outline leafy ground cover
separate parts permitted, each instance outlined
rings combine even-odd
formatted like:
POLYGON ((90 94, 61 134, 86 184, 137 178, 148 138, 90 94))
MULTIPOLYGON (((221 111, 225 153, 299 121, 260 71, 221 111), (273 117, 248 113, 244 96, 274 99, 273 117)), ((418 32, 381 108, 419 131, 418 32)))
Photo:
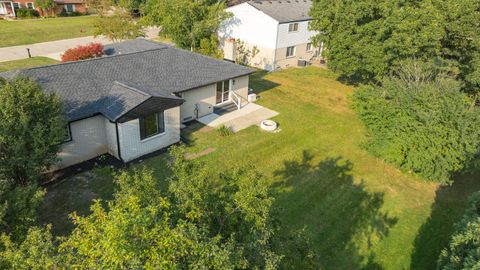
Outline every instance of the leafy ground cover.
MULTIPOLYGON (((404 173, 379 159, 372 157, 358 145, 364 140, 364 130, 356 115, 349 107, 349 97, 355 89, 338 81, 336 74, 320 68, 310 67, 303 69, 290 69, 268 74, 260 71, 252 77, 250 86, 261 96, 259 104, 280 112, 274 119, 280 124, 281 132, 267 133, 254 126, 230 136, 222 136, 217 130, 197 125, 190 126, 183 134, 189 141, 187 149, 192 157, 202 159, 209 164, 212 173, 247 164, 253 164, 271 180, 276 199, 275 208, 279 215, 282 234, 304 228, 320 255, 324 269, 434 269, 440 250, 446 245, 454 223, 460 219, 467 204, 467 196, 480 188, 480 172, 467 173, 457 176, 454 186, 441 188, 434 184, 404 173)), ((86 214, 93 198, 110 198, 113 185, 107 169, 102 169, 81 174, 48 187, 46 199, 39 220, 43 223, 52 223, 57 234, 66 234, 71 227, 68 223, 67 214, 74 210, 86 214)), ((163 179, 170 174, 165 165, 168 160, 165 154, 145 160, 136 166, 150 166, 158 176, 163 179)))

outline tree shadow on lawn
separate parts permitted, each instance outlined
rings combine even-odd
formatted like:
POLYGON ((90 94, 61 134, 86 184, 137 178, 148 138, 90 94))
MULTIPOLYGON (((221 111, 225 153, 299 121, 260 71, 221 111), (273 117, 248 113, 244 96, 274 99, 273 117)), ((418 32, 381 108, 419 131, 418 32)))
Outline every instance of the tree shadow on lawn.
POLYGON ((428 269, 436 269, 436 263, 442 249, 446 247, 454 228, 454 224, 461 219, 468 204, 468 197, 476 191, 480 190, 480 171, 464 173, 454 177, 454 185, 441 187, 437 190, 435 201, 432 206, 430 217, 420 228, 415 240, 414 250, 412 254, 410 270, 419 269, 423 270, 428 269))
MULTIPOLYGON (((297 230, 305 227, 308 235, 313 242, 314 248, 324 269, 384 269, 375 260, 375 254, 370 250, 373 243, 388 235, 389 229, 396 224, 397 219, 380 210, 384 202, 384 194, 380 192, 373 193, 366 191, 364 181, 354 181, 354 177, 351 173, 353 165, 350 161, 342 159, 342 157, 328 158, 316 164, 313 163, 313 156, 307 151, 303 151, 302 161, 293 160, 284 162, 284 168, 275 172, 274 175, 282 180, 275 188, 278 192, 275 203, 276 210, 284 215, 281 219, 282 235, 288 235, 297 230)), ((297 265, 301 265, 304 258, 297 258, 297 265)))

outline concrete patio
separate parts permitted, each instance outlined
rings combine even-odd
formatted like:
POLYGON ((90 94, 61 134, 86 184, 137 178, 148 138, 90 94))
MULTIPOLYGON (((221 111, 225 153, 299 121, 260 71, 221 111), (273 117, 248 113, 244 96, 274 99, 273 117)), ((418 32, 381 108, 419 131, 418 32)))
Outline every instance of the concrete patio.
POLYGON ((261 121, 271 118, 278 115, 279 113, 259 105, 253 103, 249 103, 243 107, 239 110, 234 111, 220 115, 213 113, 198 119, 197 120, 201 123, 214 128, 224 125, 230 128, 233 132, 237 132, 241 130, 249 127, 253 125, 259 126, 261 121))

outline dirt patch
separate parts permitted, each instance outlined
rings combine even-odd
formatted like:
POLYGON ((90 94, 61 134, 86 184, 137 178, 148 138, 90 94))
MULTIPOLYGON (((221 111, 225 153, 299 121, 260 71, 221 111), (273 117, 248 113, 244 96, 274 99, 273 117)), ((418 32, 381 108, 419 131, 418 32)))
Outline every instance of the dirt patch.
POLYGON ((186 155, 186 159, 190 160, 195 159, 199 157, 207 155, 215 151, 217 149, 210 147, 208 148, 206 148, 206 149, 196 153, 191 153, 186 155))

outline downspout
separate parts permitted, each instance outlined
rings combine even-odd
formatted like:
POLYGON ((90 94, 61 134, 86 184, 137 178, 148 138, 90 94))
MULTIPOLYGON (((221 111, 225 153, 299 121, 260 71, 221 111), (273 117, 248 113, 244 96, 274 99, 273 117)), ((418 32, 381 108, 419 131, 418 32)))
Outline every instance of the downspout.
POLYGON ((277 26, 277 30, 275 44, 273 60, 273 65, 272 70, 273 72, 276 68, 276 56, 278 43, 279 31, 279 27, 280 23, 278 21, 277 26))
POLYGON ((117 147, 118 157, 123 163, 125 163, 121 155, 121 149, 120 145, 119 136, 118 124, 119 123, 115 122, 116 134, 117 147))

